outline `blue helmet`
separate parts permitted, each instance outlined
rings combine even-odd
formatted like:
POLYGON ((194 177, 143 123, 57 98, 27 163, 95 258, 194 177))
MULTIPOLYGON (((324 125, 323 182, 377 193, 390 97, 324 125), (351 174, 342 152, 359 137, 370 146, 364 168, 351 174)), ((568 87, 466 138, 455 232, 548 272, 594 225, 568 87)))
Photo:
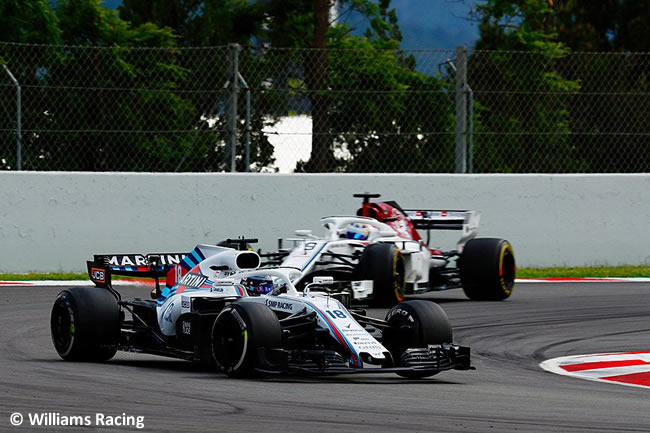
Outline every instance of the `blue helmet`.
POLYGON ((347 230, 345 235, 348 239, 361 240, 367 240, 369 236, 370 232, 370 226, 366 224, 354 223, 348 224, 347 230))
POLYGON ((274 288, 273 281, 263 276, 250 276, 243 281, 243 283, 247 288, 250 293, 251 291, 253 295, 268 294, 272 292, 274 288))

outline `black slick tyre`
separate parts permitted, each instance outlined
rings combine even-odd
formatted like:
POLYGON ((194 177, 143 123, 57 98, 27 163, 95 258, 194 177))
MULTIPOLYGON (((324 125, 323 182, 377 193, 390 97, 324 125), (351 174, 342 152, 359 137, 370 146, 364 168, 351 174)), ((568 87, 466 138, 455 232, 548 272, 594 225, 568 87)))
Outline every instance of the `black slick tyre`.
POLYGON ((51 314, 51 334, 53 343, 57 352, 62 359, 72 361, 89 361, 102 362, 111 359, 116 353, 119 341, 122 321, 122 313, 113 294, 107 289, 92 287, 75 287, 66 289, 59 293, 54 303, 51 314))
POLYGON ((373 287, 374 305, 385 307, 390 307, 404 300, 405 280, 405 275, 404 260, 400 251, 395 245, 387 243, 378 243, 367 246, 362 253, 359 263, 359 280, 373 280, 373 287))
POLYGON ((492 238, 478 238, 467 241, 460 258, 460 270, 462 286, 465 293, 471 300, 484 300, 493 301, 504 300, 510 296, 514 288, 516 268, 513 248, 507 240, 492 238))
MULTIPOLYGON (((389 328, 383 331, 382 343, 390 352, 397 366, 401 366, 400 360, 405 350, 411 348, 425 348, 432 344, 452 343, 453 337, 452 329, 446 314, 440 306, 430 301, 418 300, 409 300, 398 304, 389 310, 386 317, 389 328)), ((432 376, 438 372, 407 372, 397 372, 401 377, 416 378, 432 376)))
POLYGON ((267 349, 280 348, 282 343, 282 332, 277 315, 265 305, 252 302, 238 302, 226 306, 220 313, 214 323, 211 335, 211 341, 214 360, 219 368, 228 375, 234 377, 245 377, 254 375, 260 351, 267 349))

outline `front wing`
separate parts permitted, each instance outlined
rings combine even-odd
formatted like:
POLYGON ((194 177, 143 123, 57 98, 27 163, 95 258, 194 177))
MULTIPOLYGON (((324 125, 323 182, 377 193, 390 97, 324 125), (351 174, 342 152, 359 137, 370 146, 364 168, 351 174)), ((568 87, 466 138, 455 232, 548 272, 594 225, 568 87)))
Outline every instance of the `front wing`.
POLYGON ((441 344, 439 345, 431 345, 427 348, 412 348, 404 351, 399 360, 395 360, 396 366, 383 366, 369 365, 361 368, 353 367, 337 352, 330 350, 310 350, 290 351, 282 349, 275 349, 267 350, 261 348, 258 352, 258 366, 255 370, 265 374, 292 373, 315 374, 319 375, 328 374, 373 373, 428 373, 432 374, 447 370, 471 370, 470 348, 451 344, 441 344))

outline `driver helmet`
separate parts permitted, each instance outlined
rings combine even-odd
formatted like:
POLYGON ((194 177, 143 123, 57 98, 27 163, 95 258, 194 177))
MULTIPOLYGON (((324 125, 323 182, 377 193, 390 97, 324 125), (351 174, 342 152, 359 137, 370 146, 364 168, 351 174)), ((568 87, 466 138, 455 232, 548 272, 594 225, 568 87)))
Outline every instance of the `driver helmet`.
POLYGON ((250 276, 243 281, 243 285, 245 285, 248 291, 255 295, 268 294, 272 292, 274 288, 273 281, 263 276, 250 276))
POLYGON ((352 223, 348 225, 345 235, 348 239, 361 240, 367 240, 369 236, 370 232, 370 226, 366 224, 356 223, 352 223))

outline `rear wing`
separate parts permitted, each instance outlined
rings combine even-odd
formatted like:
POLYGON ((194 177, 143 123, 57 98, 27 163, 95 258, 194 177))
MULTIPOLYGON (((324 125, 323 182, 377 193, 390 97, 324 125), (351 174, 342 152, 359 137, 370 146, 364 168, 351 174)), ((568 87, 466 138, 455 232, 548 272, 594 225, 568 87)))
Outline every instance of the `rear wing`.
POLYGON ((166 285, 171 288, 187 271, 186 253, 162 253, 160 254, 106 254, 94 255, 93 261, 87 261, 87 267, 89 278, 97 287, 110 289, 120 300, 119 294, 113 289, 111 284, 112 274, 127 276, 146 277, 155 279, 156 288, 152 295, 157 297, 160 293, 159 279, 164 276, 166 285))
POLYGON ((110 290, 120 302, 121 298, 118 292, 113 289, 112 284, 112 274, 128 276, 145 277, 153 278, 155 281, 155 289, 151 295, 154 299, 161 294, 159 278, 163 276, 166 276, 166 284, 175 284, 177 277, 177 270, 179 270, 181 262, 185 258, 185 253, 165 253, 161 254, 132 254, 94 255, 93 260, 87 262, 87 269, 90 280, 98 287, 110 290))
POLYGON ((105 265, 101 263, 97 263, 93 261, 87 261, 87 266, 88 274, 90 279, 97 287, 111 289, 111 273, 109 269, 105 265))
POLYGON ((473 238, 478 234, 478 230, 480 219, 480 212, 467 210, 402 210, 412 223, 416 229, 431 230, 462 230, 462 235, 458 242, 458 249, 461 250, 467 241, 473 238))
POLYGON ((186 253, 162 253, 160 254, 104 254, 94 255, 93 260, 87 262, 87 269, 90 280, 98 287, 110 290, 119 302, 122 296, 112 288, 112 274, 128 276, 145 277, 153 278, 155 282, 155 288, 150 295, 154 299, 161 295, 160 277, 166 276, 165 283, 170 288, 183 274, 181 266, 187 266, 185 263, 186 253))
POLYGON ((465 210, 402 210, 405 214, 412 222, 416 229, 433 230, 463 230, 463 227, 470 224, 478 226, 480 215, 478 212, 465 210))
POLYGON ((164 276, 176 265, 181 264, 187 253, 154 253, 150 254, 104 254, 94 255, 93 263, 108 270, 113 274, 118 275, 144 277, 150 277, 152 278, 164 276))

